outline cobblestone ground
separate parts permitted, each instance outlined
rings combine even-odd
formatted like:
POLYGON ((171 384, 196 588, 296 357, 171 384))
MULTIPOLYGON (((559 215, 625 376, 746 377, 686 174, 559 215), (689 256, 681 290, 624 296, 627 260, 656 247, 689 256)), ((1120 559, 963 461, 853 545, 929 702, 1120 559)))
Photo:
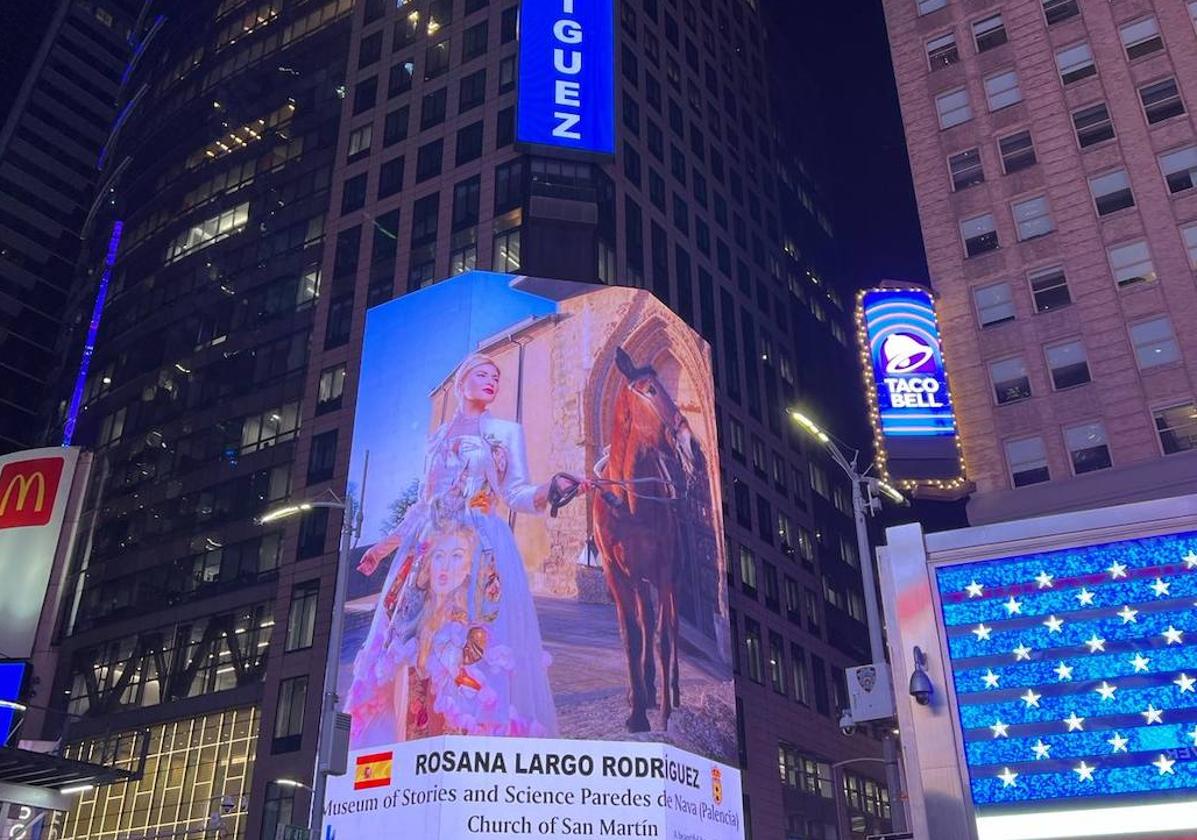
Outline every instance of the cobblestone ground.
MULTIPOLYGON (((660 729, 660 711, 649 710, 653 732, 629 734, 624 726, 630 710, 627 701, 627 667, 613 604, 585 604, 560 599, 538 598, 536 604, 546 649, 552 657, 549 675, 554 693, 562 736, 572 738, 633 740, 650 742, 666 740, 666 733, 660 729)), ((681 652, 681 707, 673 711, 667 738, 680 747, 701 754, 735 758, 735 716, 730 683, 721 682, 707 666, 704 654, 684 642, 681 652)), ((342 662, 350 661, 364 640, 372 616, 373 599, 351 603, 342 645, 342 662)), ((342 666, 341 685, 346 687, 350 680, 349 665, 342 666)))

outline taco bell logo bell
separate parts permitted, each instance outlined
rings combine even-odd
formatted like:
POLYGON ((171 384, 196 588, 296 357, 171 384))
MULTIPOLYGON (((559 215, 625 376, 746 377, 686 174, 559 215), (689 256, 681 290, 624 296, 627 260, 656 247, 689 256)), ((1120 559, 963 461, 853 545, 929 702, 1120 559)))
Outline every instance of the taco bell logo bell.
POLYGON ((937 376, 936 351, 927 340, 906 332, 896 332, 886 337, 881 350, 884 375, 883 383, 889 394, 891 406, 895 408, 944 408, 945 404, 939 397, 941 385, 937 376))

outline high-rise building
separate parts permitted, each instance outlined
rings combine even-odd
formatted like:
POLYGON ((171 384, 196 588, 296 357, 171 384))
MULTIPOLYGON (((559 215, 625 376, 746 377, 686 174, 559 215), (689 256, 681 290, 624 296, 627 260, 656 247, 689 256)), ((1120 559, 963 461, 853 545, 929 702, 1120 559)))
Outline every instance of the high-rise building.
MULTIPOLYGON (((765 27, 753 0, 627 0, 617 3, 617 155, 609 163, 527 151, 514 146, 518 6, 510 0, 190 0, 152 3, 141 25, 157 27, 132 72, 112 159, 129 160, 87 242, 88 274, 68 358, 94 347, 76 405, 73 372, 63 379, 57 424, 76 424, 75 440, 98 454, 72 585, 77 596, 61 620, 60 673, 42 682, 78 716, 71 737, 124 728, 149 728, 154 770, 138 783, 86 793, 66 822, 65 838, 91 838, 101 825, 184 831, 217 816, 232 837, 272 837, 277 824, 307 824, 308 792, 277 780, 312 778, 341 515, 325 507, 262 526, 254 518, 285 500, 312 499, 346 491, 352 418, 365 309, 472 268, 647 287, 706 336, 718 367, 720 447, 742 748, 753 837, 833 836, 836 820, 831 763, 881 751, 869 733, 840 734, 839 710, 847 705, 844 668, 867 659, 864 614, 849 484, 791 425, 786 410, 797 402, 818 413, 827 379, 856 382, 846 290, 838 292, 833 267, 805 253, 808 229, 823 231, 809 254, 832 249, 830 225, 775 140, 764 56, 765 27)), ((889 800, 873 764, 847 767, 843 794, 860 835, 885 826, 889 800)))
POLYGON ((1197 91, 1197 4, 1159 2, 1094 4, 1068 0, 1024 0, 983 6, 952 0, 886 0, 885 8, 932 280, 940 296, 940 313, 969 476, 977 484, 968 512, 974 523, 1192 492, 1197 486, 1197 343, 1186 326, 1197 309, 1197 136, 1192 115, 1197 91))
MULTIPOLYGON (((0 453, 33 446, 45 430, 38 413, 60 362, 55 352, 80 252, 80 239, 92 215, 100 176, 98 164, 116 116, 116 103, 132 53, 129 38, 141 4, 126 0, 66 0, 57 4, 47 32, 0 131, 0 447, 0 453)), ((6 37, 22 37, 14 29, 6 37)))

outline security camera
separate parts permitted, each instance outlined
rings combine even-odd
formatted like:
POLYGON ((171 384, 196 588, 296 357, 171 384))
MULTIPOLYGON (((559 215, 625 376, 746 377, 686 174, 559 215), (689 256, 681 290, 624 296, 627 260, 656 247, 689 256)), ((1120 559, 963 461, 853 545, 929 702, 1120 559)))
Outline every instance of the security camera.
POLYGON ((854 719, 850 710, 842 710, 839 724, 841 732, 845 736, 850 737, 857 733, 857 724, 854 719))
POLYGON ((914 668, 910 678, 908 693, 919 705, 926 706, 930 704, 934 690, 933 685, 925 670, 926 656, 923 650, 916 645, 913 650, 914 660, 914 668))

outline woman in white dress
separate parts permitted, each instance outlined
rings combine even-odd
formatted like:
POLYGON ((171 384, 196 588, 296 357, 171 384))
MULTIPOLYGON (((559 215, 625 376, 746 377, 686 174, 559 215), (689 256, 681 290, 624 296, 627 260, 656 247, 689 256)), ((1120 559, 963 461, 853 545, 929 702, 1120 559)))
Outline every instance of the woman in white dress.
POLYGON ((409 508, 395 531, 369 549, 357 568, 369 576, 392 551, 396 553, 381 592, 368 635, 357 655, 345 709, 353 716, 352 743, 355 748, 445 734, 556 737, 557 722, 538 622, 521 555, 505 516, 499 516, 499 500, 512 512, 540 514, 548 504, 549 484, 533 485, 528 478, 523 429, 519 424, 494 418, 488 410, 499 392, 500 368, 487 356, 473 353, 460 364, 453 381, 460 408, 430 439, 418 501, 409 508))

